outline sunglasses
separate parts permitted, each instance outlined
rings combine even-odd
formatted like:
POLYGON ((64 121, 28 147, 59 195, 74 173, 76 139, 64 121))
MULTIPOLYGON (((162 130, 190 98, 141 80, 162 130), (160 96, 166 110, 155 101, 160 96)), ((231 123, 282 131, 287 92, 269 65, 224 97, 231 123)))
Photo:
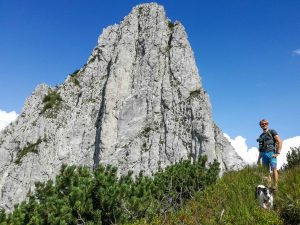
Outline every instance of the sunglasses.
POLYGON ((259 125, 268 125, 268 123, 262 123, 259 125))

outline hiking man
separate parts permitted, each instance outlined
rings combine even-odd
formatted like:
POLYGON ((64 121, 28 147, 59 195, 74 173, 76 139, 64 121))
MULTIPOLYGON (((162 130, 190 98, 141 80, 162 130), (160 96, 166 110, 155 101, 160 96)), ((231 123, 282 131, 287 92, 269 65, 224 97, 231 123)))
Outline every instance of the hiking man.
MULTIPOLYGON (((264 119, 259 122, 260 127, 262 128, 263 132, 259 137, 257 140, 259 143, 259 154, 257 164, 260 164, 260 160, 262 159, 262 163, 263 165, 268 167, 273 174, 274 182, 274 186, 275 190, 278 190, 278 180, 277 161, 277 157, 279 156, 282 146, 282 142, 278 134, 275 130, 271 129, 268 128, 269 122, 265 119, 264 119)), ((271 186, 272 182, 272 178, 270 173, 269 178, 269 186, 271 186)))

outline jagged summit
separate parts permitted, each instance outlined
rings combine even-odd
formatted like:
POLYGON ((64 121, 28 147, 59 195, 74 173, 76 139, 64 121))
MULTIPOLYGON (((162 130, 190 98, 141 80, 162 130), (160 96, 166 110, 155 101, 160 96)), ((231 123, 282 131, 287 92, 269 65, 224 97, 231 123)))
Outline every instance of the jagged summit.
POLYGON ((222 171, 241 168, 244 163, 212 120, 209 98, 202 86, 192 51, 183 26, 178 22, 173 23, 167 18, 163 7, 155 3, 137 5, 120 23, 106 28, 101 35, 85 66, 67 77, 64 83, 54 88, 41 84, 26 101, 21 114, 15 122, 0 133, 0 188, 1 192, 0 207, 10 210, 12 205, 25 199, 27 191, 34 188, 34 182, 53 178, 58 172, 62 164, 89 165, 91 168, 100 163, 117 165, 121 174, 131 170, 136 174, 142 170, 148 175, 177 161, 188 158, 195 159, 201 154, 206 154, 209 161, 216 159, 221 163, 222 171))

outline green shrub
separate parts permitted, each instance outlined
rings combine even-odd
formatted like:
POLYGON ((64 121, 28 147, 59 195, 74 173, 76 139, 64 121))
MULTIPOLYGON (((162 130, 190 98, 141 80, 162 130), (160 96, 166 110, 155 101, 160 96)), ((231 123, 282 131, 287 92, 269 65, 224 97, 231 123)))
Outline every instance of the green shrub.
POLYGON ((142 171, 134 180, 131 172, 119 178, 117 176, 117 168, 110 166, 99 166, 92 172, 88 167, 82 166, 78 167, 74 166, 62 166, 60 173, 56 178, 55 182, 49 181, 42 183, 36 183, 36 189, 35 194, 29 195, 29 200, 17 205, 12 213, 5 215, 3 211, 0 212, 0 224, 91 224, 119 224, 143 218, 149 220, 154 217, 167 211, 171 211, 181 206, 185 201, 193 196, 196 191, 203 190, 210 184, 216 181, 219 171, 217 161, 206 167, 206 157, 200 157, 198 161, 193 164, 187 160, 167 167, 165 172, 159 172, 151 178, 143 175, 142 171))
POLYGON ((181 207, 184 202, 188 199, 194 196, 195 192, 204 190, 208 185, 215 183, 219 173, 219 164, 216 160, 211 164, 209 164, 209 168, 204 167, 207 161, 207 156, 202 156, 194 163, 188 160, 185 160, 177 164, 168 167, 163 171, 156 174, 154 178, 154 181, 157 187, 160 187, 157 193, 157 198, 165 204, 164 212, 170 206, 175 209, 181 207))
POLYGON ((294 147, 296 148, 291 148, 291 151, 287 153, 287 164, 283 167, 286 169, 288 169, 294 167, 298 165, 299 167, 300 163, 300 145, 298 148, 294 147))
POLYGON ((168 167, 164 170, 154 174, 152 178, 144 176, 142 172, 134 180, 131 173, 117 178, 117 168, 110 166, 99 166, 92 171, 88 167, 62 166, 60 174, 56 178, 55 182, 51 181, 36 184, 36 194, 30 195, 29 200, 18 205, 12 213, 6 214, 0 210, 0 225, 17 224, 129 224, 133 225, 151 224, 156 225, 167 224, 203 224, 207 225, 214 224, 248 224, 269 225, 300 224, 300 165, 287 170, 280 171, 279 178, 279 189, 274 199, 275 205, 274 210, 265 210, 260 207, 254 196, 255 187, 259 184, 265 184, 264 177, 266 173, 263 167, 255 168, 248 167, 240 171, 225 173, 221 179, 217 179, 218 169, 218 163, 213 163, 205 168, 206 157, 202 157, 196 162, 184 161, 168 167))
POLYGON ((173 22, 169 21, 168 22, 168 26, 171 31, 173 31, 175 26, 175 24, 173 22))
POLYGON ((71 80, 75 85, 80 87, 81 86, 79 80, 77 78, 73 77, 71 77, 71 80))
POLYGON ((196 90, 192 92, 191 91, 189 98, 195 98, 199 96, 201 91, 200 90, 196 90))
POLYGON ((46 112, 47 110, 50 111, 46 116, 51 117, 55 117, 59 109, 62 99, 58 92, 57 91, 51 91, 44 97, 43 102, 44 105, 42 110, 40 114, 42 114, 46 112))
POLYGON ((80 73, 79 74, 80 70, 78 69, 76 70, 71 74, 69 74, 71 78, 70 79, 75 85, 80 87, 80 83, 78 79, 77 79, 80 73))
POLYGON ((93 57, 92 55, 92 59, 91 57, 87 64, 92 63, 96 60, 97 57, 99 60, 99 56, 95 55, 93 57))
POLYGON ((76 70, 71 74, 69 74, 71 77, 75 77, 79 74, 80 70, 78 69, 76 70))
MULTIPOLYGON (((4 209, 0 209, 0 222, 6 221, 7 219, 4 209)), ((2 223, 1 222, 1 224, 2 224, 2 223)))

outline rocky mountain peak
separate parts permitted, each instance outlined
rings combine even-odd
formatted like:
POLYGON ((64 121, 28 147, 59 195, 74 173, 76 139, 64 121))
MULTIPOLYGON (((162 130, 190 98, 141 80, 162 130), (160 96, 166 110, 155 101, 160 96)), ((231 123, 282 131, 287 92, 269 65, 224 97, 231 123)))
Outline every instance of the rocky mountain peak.
POLYGON ((54 88, 41 84, 26 101, 21 114, 16 121, 0 133, 0 188, 1 194, 0 207, 10 210, 14 204, 24 199, 28 190, 33 190, 35 182, 54 178, 63 164, 87 165, 92 168, 99 164, 110 164, 119 167, 119 175, 131 170, 136 174, 141 171, 150 176, 159 169, 184 159, 196 160, 199 155, 206 154, 210 163, 214 159, 219 160, 222 171, 240 169, 244 164, 212 119, 210 102, 208 95, 202 86, 191 48, 184 27, 178 22, 174 23, 167 18, 163 7, 155 3, 137 5, 120 23, 104 29, 86 64, 79 70, 68 76, 64 83, 54 88))

